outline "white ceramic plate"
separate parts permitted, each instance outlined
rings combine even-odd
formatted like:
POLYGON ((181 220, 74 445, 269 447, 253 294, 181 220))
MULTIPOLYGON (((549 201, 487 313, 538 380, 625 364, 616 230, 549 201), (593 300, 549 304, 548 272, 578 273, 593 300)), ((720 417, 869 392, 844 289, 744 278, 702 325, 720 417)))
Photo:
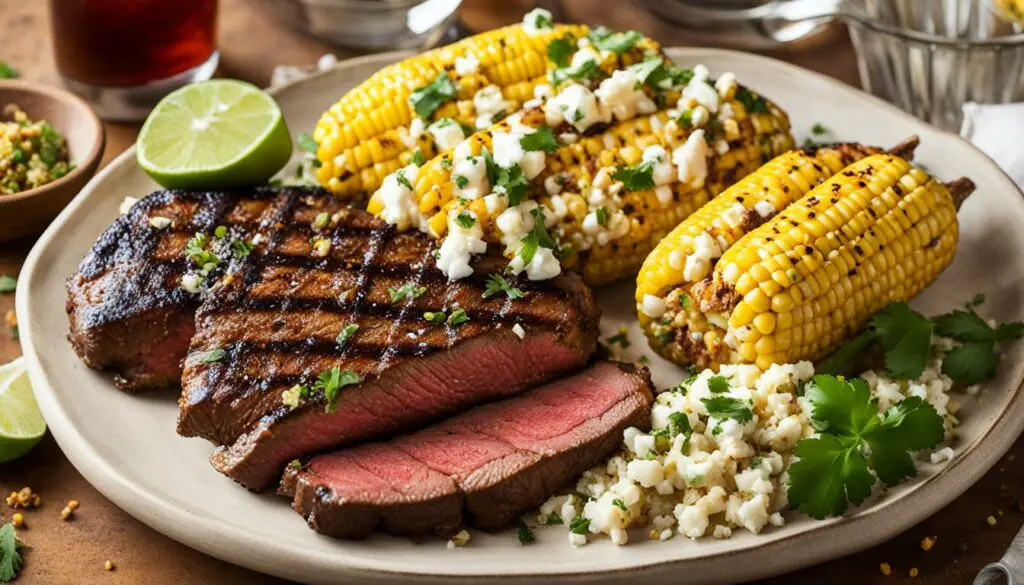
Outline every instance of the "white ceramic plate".
MULTIPOLYGON (((107 376, 89 370, 76 358, 66 339, 65 282, 95 239, 113 219, 124 195, 140 196, 157 187, 136 167, 131 149, 95 177, 44 234, 26 262, 17 296, 24 352, 39 401, 53 434, 77 469, 108 498, 160 532, 211 555, 264 572, 311 583, 336 583, 347 578, 362 583, 450 582, 454 580, 535 582, 555 575, 576 583, 650 582, 654 577, 689 583, 740 581, 787 571, 869 547, 922 520, 959 495, 997 461, 1024 427, 1024 393, 1017 391, 1024 376, 1024 352, 1019 344, 1009 349, 999 378, 986 386, 981 401, 965 398, 956 459, 942 468, 926 465, 918 479, 890 492, 882 502, 841 519, 819 522, 791 514, 787 526, 755 535, 738 530, 731 540, 649 542, 637 534, 635 544, 618 548, 605 539, 573 550, 562 527, 539 528, 537 544, 520 547, 512 531, 489 535, 476 531, 469 546, 449 552, 438 538, 419 543, 378 535, 362 542, 343 542, 316 535, 280 498, 250 494, 216 472, 206 462, 212 447, 200 440, 175 435, 176 395, 133 396, 117 391, 107 376)), ((961 213, 962 235, 956 262, 914 305, 929 314, 947 311, 983 290, 989 299, 984 312, 1001 320, 1024 320, 1024 229, 1024 198, 1010 180, 983 154, 955 136, 927 126, 876 99, 830 79, 780 62, 742 53, 700 49, 672 49, 678 64, 706 63, 713 72, 734 71, 739 79, 777 101, 791 114, 799 137, 815 122, 825 123, 840 138, 890 146, 911 134, 920 134, 919 160, 945 180, 968 174, 979 186, 961 213)), ((384 55, 350 61, 329 72, 278 90, 277 97, 293 132, 311 129, 322 109, 395 56, 384 55)), ((646 346, 634 323, 632 287, 627 284, 600 292, 606 336, 622 324, 631 324, 632 351, 641 352, 646 346)), ((651 360, 656 382, 664 386, 678 382, 679 370, 659 360, 651 360)))

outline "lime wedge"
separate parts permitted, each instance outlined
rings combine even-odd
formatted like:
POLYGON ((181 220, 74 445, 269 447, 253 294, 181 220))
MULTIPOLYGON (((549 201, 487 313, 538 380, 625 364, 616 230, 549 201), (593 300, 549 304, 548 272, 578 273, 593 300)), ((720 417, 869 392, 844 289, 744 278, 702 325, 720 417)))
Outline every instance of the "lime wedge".
POLYGON ((289 160, 292 150, 291 139, 282 114, 272 97, 253 85, 235 80, 217 79, 185 86, 171 93, 161 100, 150 114, 140 132, 137 143, 137 158, 140 165, 155 181, 167 188, 209 188, 252 185, 264 182, 276 173, 289 160))
POLYGON ((0 463, 15 459, 25 454, 40 441, 46 431, 46 424, 37 405, 22 357, 0 367, 0 463))

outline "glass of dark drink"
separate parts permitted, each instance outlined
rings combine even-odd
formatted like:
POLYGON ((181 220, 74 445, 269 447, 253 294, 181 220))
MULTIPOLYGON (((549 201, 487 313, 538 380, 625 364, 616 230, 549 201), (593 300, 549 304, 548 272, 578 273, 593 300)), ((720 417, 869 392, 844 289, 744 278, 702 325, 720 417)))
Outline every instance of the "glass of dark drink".
POLYGON ((134 121, 143 119, 159 99, 174 89, 189 83, 210 78, 217 66, 216 35, 217 0, 49 0, 55 58, 58 70, 68 87, 93 105, 101 117, 108 120, 134 121))

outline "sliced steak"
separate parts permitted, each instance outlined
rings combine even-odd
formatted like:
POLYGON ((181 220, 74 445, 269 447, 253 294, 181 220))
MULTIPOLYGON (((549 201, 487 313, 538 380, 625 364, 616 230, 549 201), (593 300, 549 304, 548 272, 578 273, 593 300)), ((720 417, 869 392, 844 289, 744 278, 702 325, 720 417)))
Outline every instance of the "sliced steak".
POLYGON ((410 535, 430 533, 451 534, 463 521, 486 530, 505 526, 522 512, 538 505, 585 470, 599 463, 616 449, 627 426, 649 429, 652 398, 649 374, 645 369, 600 361, 583 372, 536 389, 521 396, 479 407, 424 430, 384 443, 369 444, 314 457, 303 466, 290 466, 280 491, 293 499, 293 506, 317 532, 343 538, 362 538, 377 528, 393 534, 410 535))
POLYGON ((186 244, 196 231, 212 235, 216 226, 223 225, 230 228, 230 237, 223 240, 225 244, 238 240, 248 240, 261 225, 268 230, 280 215, 280 210, 294 204, 295 199, 313 199, 326 206, 341 207, 340 203, 323 190, 264 187, 231 192, 158 191, 142 199, 103 233, 69 281, 66 308, 70 322, 70 340, 77 354, 92 368, 112 371, 119 388, 136 391, 180 386, 183 359, 194 331, 194 314, 199 305, 199 296, 182 288, 181 277, 191 266, 184 252, 186 244), (168 226, 159 228, 161 217, 173 222, 168 226))
POLYGON ((223 283, 208 291, 196 317, 197 328, 183 374, 178 433, 204 437, 221 446, 211 459, 216 468, 248 488, 259 490, 278 480, 285 463, 300 455, 400 433, 479 403, 516 394, 559 375, 582 367, 596 347, 599 311, 590 292, 573 273, 542 282, 512 281, 528 295, 515 301, 502 292, 483 298, 489 274, 499 273, 508 262, 496 252, 476 259, 474 275, 451 284, 434 264, 434 241, 421 233, 399 233, 365 212, 345 208, 332 215, 332 225, 315 232, 309 228, 321 211, 316 201, 285 210, 275 230, 267 232, 261 253, 250 254, 223 283), (330 406, 316 377, 334 368, 357 375, 362 383, 342 387, 330 406), (432 324, 423 314, 442 311, 449 316, 464 310, 468 322, 432 324), (281 395, 298 384, 306 388, 300 403, 287 405, 281 395), (359 329, 341 343, 336 338, 350 324, 359 329), (331 242, 329 252, 321 258, 323 239, 331 242), (526 332, 522 340, 513 329, 516 324, 526 332), (223 354, 212 363, 208 356, 223 354))

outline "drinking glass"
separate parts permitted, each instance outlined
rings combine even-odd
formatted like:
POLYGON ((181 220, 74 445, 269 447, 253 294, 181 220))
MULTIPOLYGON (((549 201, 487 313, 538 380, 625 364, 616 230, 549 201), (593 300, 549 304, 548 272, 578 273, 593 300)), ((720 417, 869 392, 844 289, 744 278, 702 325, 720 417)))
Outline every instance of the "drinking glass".
POLYGON ((101 117, 108 120, 134 121, 143 119, 159 99, 171 91, 188 83, 211 78, 219 58, 215 45, 217 0, 50 0, 50 14, 56 66, 68 88, 91 103, 101 117))

